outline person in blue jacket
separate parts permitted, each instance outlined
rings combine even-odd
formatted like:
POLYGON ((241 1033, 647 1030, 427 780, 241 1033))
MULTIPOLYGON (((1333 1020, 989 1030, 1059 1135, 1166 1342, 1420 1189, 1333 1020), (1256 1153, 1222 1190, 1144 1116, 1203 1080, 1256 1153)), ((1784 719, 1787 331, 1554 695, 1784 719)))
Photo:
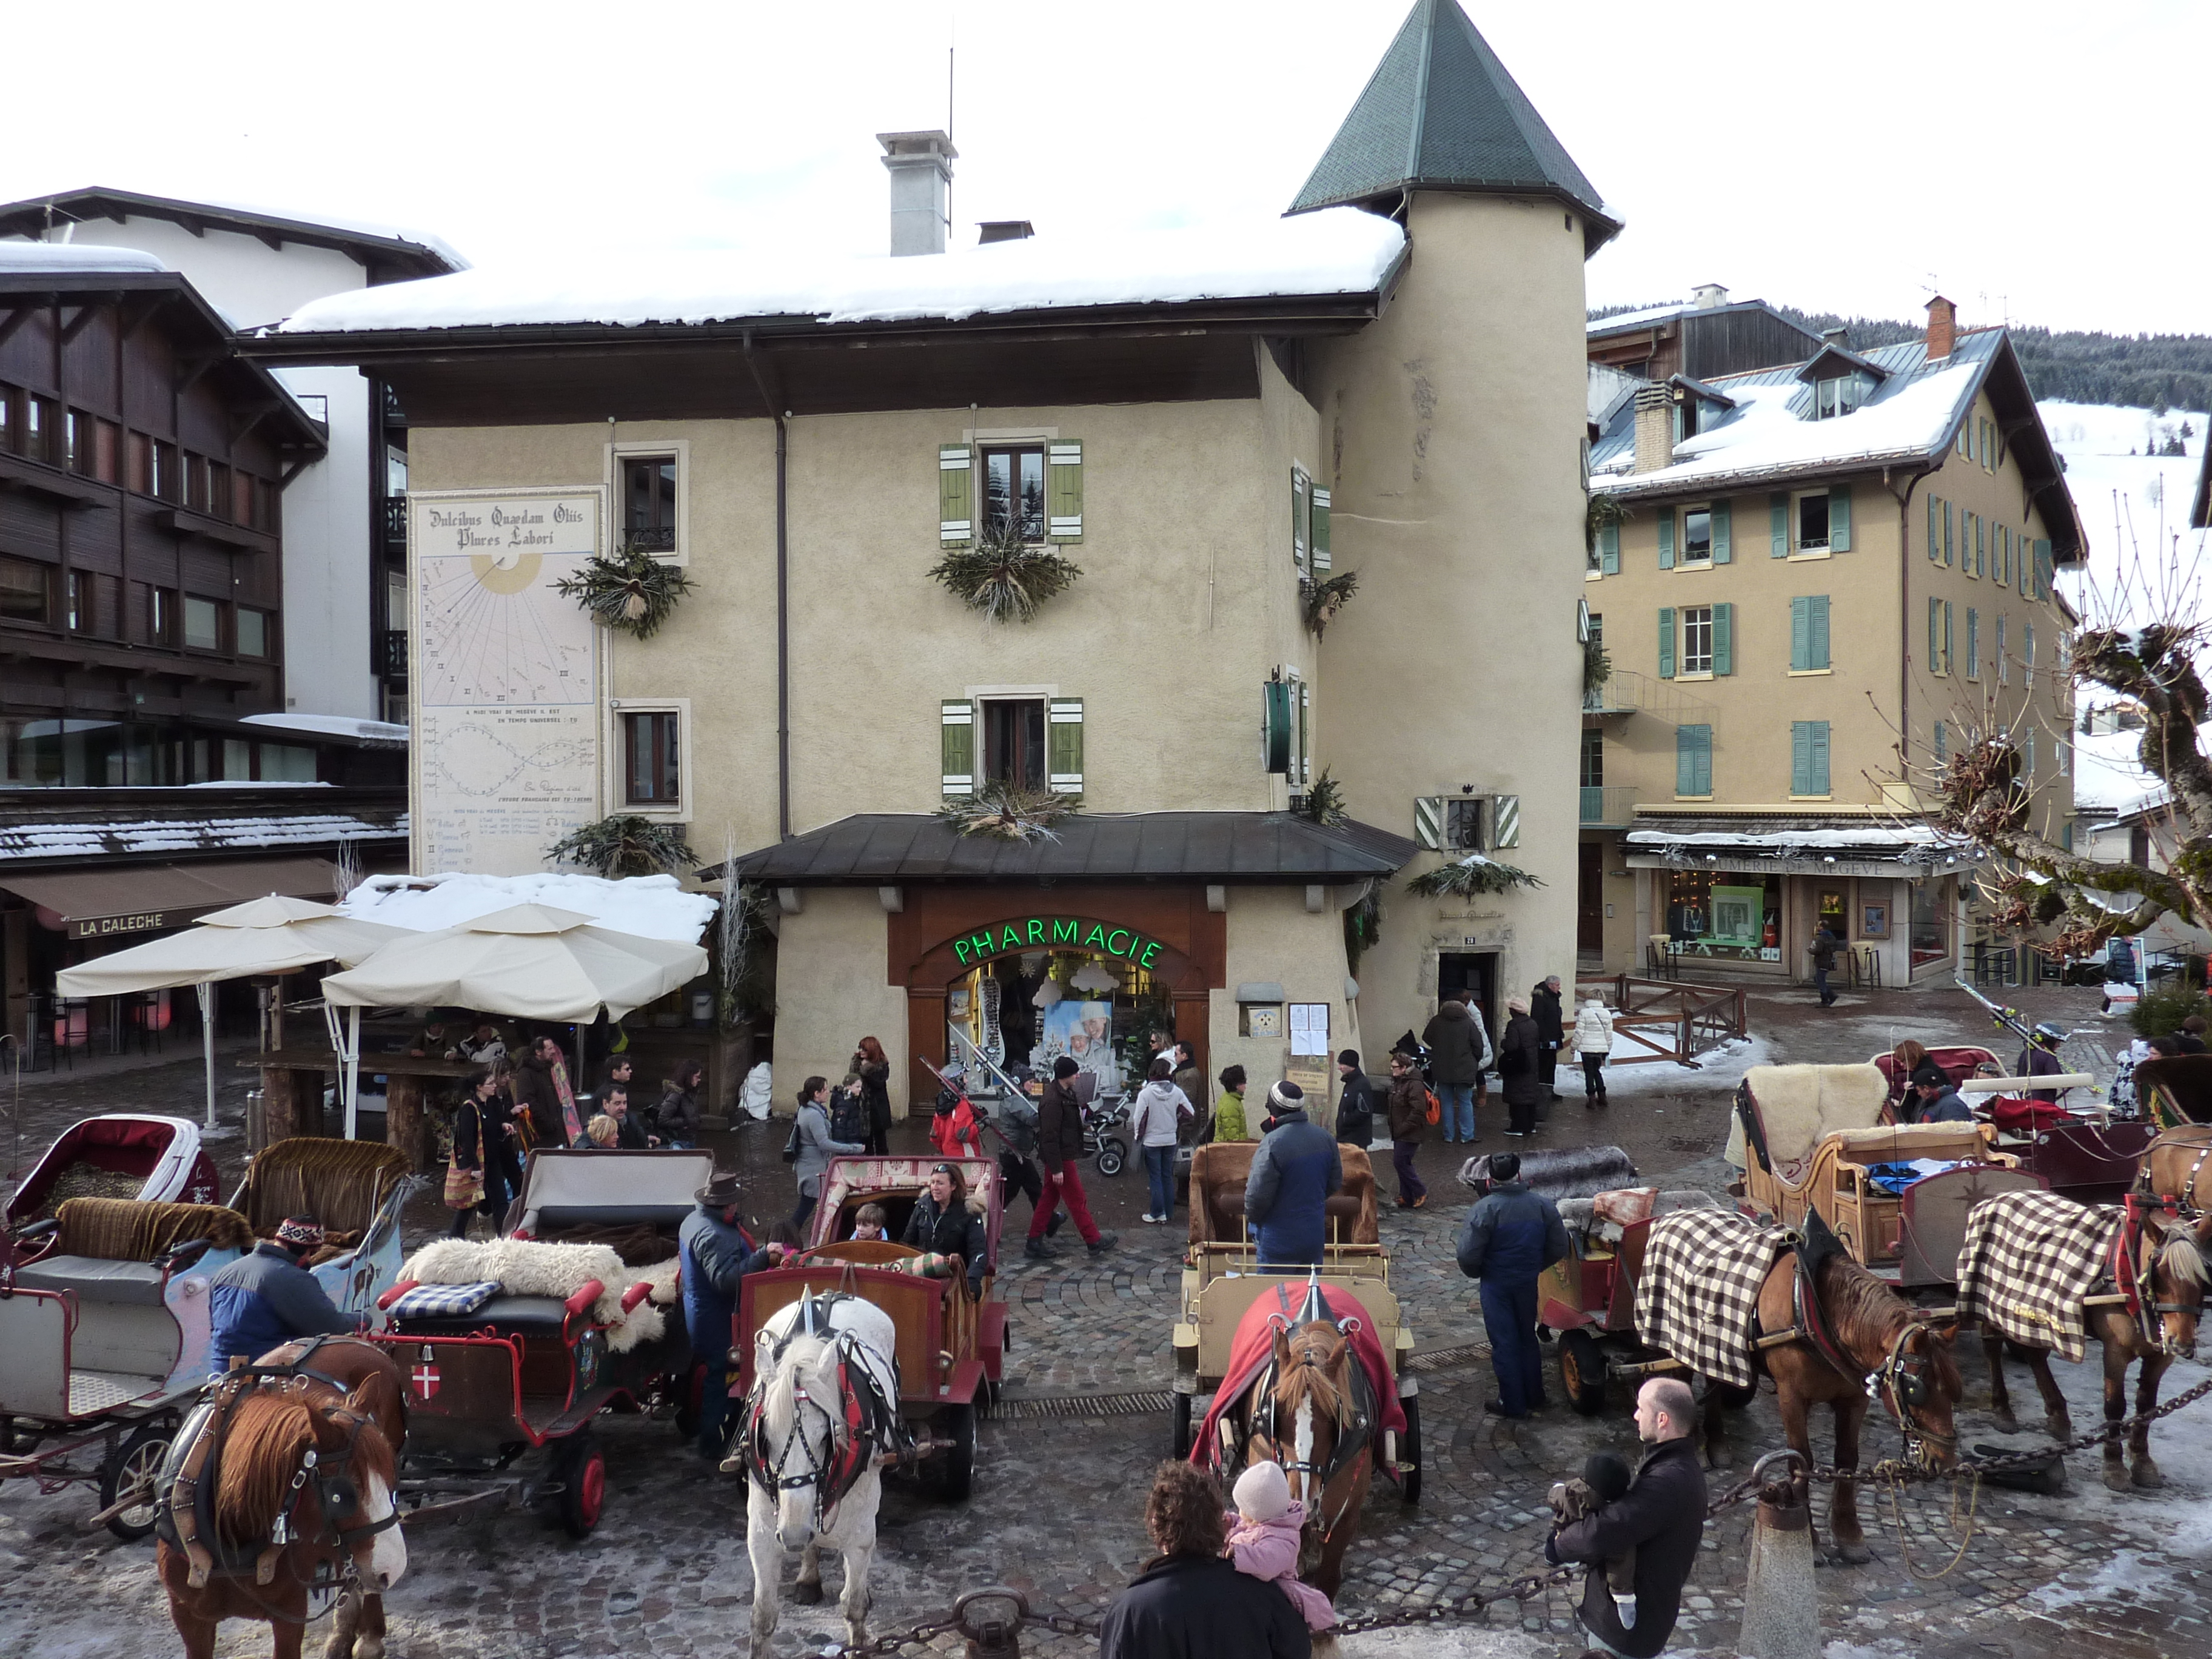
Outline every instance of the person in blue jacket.
POLYGON ((1285 1080, 1270 1091, 1267 1130, 1252 1159, 1244 1196, 1246 1219, 1254 1232, 1261 1266, 1299 1267, 1321 1264, 1326 1236, 1325 1202, 1344 1186, 1340 1148, 1332 1133, 1308 1120, 1301 1087, 1285 1080))
POLYGON ((1486 1401, 1485 1411, 1510 1419, 1522 1419, 1545 1404, 1536 1334, 1538 1279, 1545 1269, 1569 1254, 1565 1225, 1553 1200, 1533 1192, 1519 1180, 1520 1161, 1516 1154, 1500 1152, 1488 1159, 1491 1190, 1471 1208, 1457 1243, 1457 1260, 1463 1273, 1480 1281, 1481 1305, 1500 1391, 1498 1399, 1486 1401))
POLYGON ((228 1370, 234 1357, 251 1363, 264 1352, 298 1338, 353 1332, 356 1319, 339 1310, 301 1261, 325 1241, 325 1229, 312 1218, 295 1217, 280 1223, 275 1239, 261 1241, 252 1251, 216 1273, 210 1284, 210 1370, 216 1375, 228 1370))
POLYGON ((697 1206, 679 1228, 681 1275, 686 1328, 691 1347, 695 1384, 701 1389, 698 1444, 701 1457, 718 1468, 724 1455, 725 1425, 730 1411, 730 1355, 741 1279, 749 1273, 780 1265, 795 1242, 795 1234, 780 1223, 769 1244, 757 1248, 738 1219, 740 1181, 734 1172, 719 1171, 696 1194, 697 1206))

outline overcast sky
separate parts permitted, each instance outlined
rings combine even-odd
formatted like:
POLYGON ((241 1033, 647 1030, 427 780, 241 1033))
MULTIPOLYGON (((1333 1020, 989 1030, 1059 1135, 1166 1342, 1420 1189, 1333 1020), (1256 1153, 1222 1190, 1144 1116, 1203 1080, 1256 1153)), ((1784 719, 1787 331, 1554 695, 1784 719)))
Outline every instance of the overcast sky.
MULTIPOLYGON (((9 21, 15 61, 56 68, 11 77, 0 200, 89 184, 395 222, 436 232, 479 264, 557 260, 575 248, 815 245, 873 253, 886 245, 886 185, 874 132, 944 124, 947 45, 957 35, 956 237, 985 217, 1030 217, 1040 231, 1207 222, 1279 212, 1291 198, 1403 19, 1407 0, 866 0, 634 6, 398 0, 363 7, 210 0, 186 9, 126 1, 104 8, 95 55, 72 8, 25 8, 9 21)), ((1698 281, 1814 309, 1916 318, 1933 282, 1960 302, 1963 319, 2127 331, 2212 331, 2212 142, 2198 78, 2212 56, 2212 5, 2196 0, 2045 3, 1786 3, 1694 9, 1601 0, 1535 4, 1470 0, 1468 13, 1627 228, 1588 268, 1592 304, 1683 297, 1698 281)))

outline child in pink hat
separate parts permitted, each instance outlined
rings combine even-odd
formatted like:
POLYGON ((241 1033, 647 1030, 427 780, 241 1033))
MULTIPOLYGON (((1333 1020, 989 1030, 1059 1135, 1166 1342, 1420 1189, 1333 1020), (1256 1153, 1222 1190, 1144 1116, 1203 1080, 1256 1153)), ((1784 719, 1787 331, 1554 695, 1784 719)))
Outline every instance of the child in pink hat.
POLYGON ((1225 1516, 1230 1528, 1225 1552, 1238 1571, 1273 1583, 1292 1601, 1312 1632, 1330 1630, 1338 1623, 1330 1598, 1296 1577, 1304 1513, 1304 1505, 1291 1500, 1283 1468, 1273 1462, 1261 1462, 1248 1469, 1233 1486, 1236 1509, 1225 1516))

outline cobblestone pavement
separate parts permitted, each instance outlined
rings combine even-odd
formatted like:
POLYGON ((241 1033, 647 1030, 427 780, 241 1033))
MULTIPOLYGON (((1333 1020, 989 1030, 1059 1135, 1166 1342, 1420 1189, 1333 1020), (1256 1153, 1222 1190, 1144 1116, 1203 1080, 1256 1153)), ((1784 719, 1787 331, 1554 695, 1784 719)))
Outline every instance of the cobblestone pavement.
MULTIPOLYGON (((2160 1425, 2154 1443, 2169 1484, 2160 1492, 2107 1493, 2092 1452, 2071 1459, 2072 1490, 2057 1498, 1984 1489, 1959 1569, 1932 1579, 1964 1535, 1949 1485, 1908 1489, 1901 1540, 1885 1499, 1862 1495, 1874 1563, 1819 1572, 1827 1659, 1919 1653, 1935 1659, 2027 1659, 2088 1650, 2130 1658, 2212 1658, 2212 1406, 2203 1402, 2160 1425)), ((726 1654, 744 1641, 750 1588, 739 1486, 700 1470, 663 1422, 603 1419, 611 1478, 606 1516, 594 1538, 575 1544, 529 1514, 412 1534, 410 1574, 390 1600, 395 1656, 726 1654)), ((1435 1147, 1422 1160, 1436 1197, 1425 1212, 1385 1213, 1394 1279, 1424 1352, 1459 1351, 1419 1370, 1429 1462, 1422 1504, 1407 1507, 1378 1481, 1349 1559, 1340 1605, 1348 1613, 1413 1607, 1498 1586, 1540 1565, 1546 1486, 1598 1447, 1633 1452, 1625 1391, 1590 1420, 1555 1407, 1521 1425, 1481 1415, 1491 1385, 1479 1314, 1451 1256, 1465 1195, 1449 1178, 1462 1149, 1435 1147)), ((888 1487, 874 1583, 878 1632, 940 1617, 960 1589, 1004 1582, 1042 1608, 1095 1617, 1139 1564, 1141 1490, 1170 1437, 1166 1412, 1000 1416, 983 1424, 973 1498, 955 1509, 902 1480, 888 1487)), ((1181 1232, 1137 1224, 1142 1183, 1136 1175, 1090 1183, 1102 1220, 1121 1230, 1123 1249, 1096 1261, 1065 1246, 1049 1265, 1009 1258, 1000 1284, 1014 1309, 1008 1397, 1018 1412, 1055 1397, 1157 1391, 1168 1382, 1181 1232)), ((0 1658, 173 1654, 147 1547, 81 1532, 94 1504, 82 1490, 42 1498, 19 1481, 0 1488, 0 1658)), ((1588 1113, 1572 1092, 1555 1109, 1542 1141, 1613 1140, 1628 1148, 1648 1179, 1678 1182, 1711 1175, 1737 1056, 1704 1073, 1616 1078, 1609 1111, 1588 1113)), ((1906 1033, 1972 1041, 1987 1024, 1958 994, 1849 994, 1834 1012, 1790 992, 1753 1000, 1761 1053, 1793 1059, 1859 1059, 1906 1033)), ((1456 1628, 1356 1637, 1349 1656, 1492 1655, 1573 1659, 1572 1586, 1456 1628)), ((1733 1652, 1752 1512, 1744 1505, 1712 1522, 1672 1651, 1733 1652)), ((193 1101, 197 1076, 173 1066, 25 1090, 26 1142, 87 1111, 193 1101)), ((722 1139, 724 1156, 750 1171, 769 1213, 787 1189, 775 1130, 749 1129, 722 1139)), ((1732 1428, 1733 1462, 1717 1486, 1781 1439, 1771 1395, 1761 1395, 1732 1428)), ((777 1653, 794 1656, 842 1637, 834 1608, 787 1606, 777 1653)), ((1968 1356, 1965 1443, 2003 1444, 1987 1420, 1980 1361, 1968 1356)), ((2097 1030, 2093 994, 2045 992, 2036 1014, 2097 1030)), ((2094 1366, 2058 1366, 2080 1425, 2097 1417, 2094 1366)), ((221 1652, 263 1654, 265 1632, 232 1624, 221 1652)), ((1032 1637, 1026 1651, 1067 1656, 1094 1650, 1079 1638, 1032 1637)), ((2169 1395, 2205 1375, 2186 1362, 2169 1374, 2169 1395)), ((1894 1432, 1873 1431, 1871 1453, 1893 1449, 1894 1432)), ((1009 1235, 1029 1218, 1018 1201, 1009 1235)))

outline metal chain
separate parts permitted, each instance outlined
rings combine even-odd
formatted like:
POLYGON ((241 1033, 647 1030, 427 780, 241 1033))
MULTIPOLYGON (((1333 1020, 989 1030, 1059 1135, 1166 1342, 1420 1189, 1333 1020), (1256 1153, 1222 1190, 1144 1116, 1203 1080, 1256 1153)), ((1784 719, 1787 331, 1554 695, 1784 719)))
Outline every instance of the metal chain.
MULTIPOLYGON (((1897 1488, 1905 1483, 1974 1477, 2041 1464, 2057 1456, 2103 1444, 2212 1394, 2211 1377, 2149 1412, 2118 1420, 2056 1447, 1986 1458, 1961 1458, 1946 1468, 1889 1457, 1864 1468, 1814 1465, 1807 1479, 1820 1483, 1888 1484, 1894 1508, 1897 1488)), ((1498 1592, 1471 1592, 1450 1601, 1344 1620, 1336 1626, 1339 1635, 1470 1619, 1506 1601, 1525 1602, 1589 1572, 1587 1565, 1577 1563, 1516 1578, 1498 1592)), ((957 1614, 949 1620, 915 1626, 860 1645, 841 1644, 819 1649, 820 1659, 854 1659, 892 1654, 962 1628, 963 1618, 957 1614)), ((1003 1592, 1017 1604, 1018 1625, 1067 1636, 1097 1638, 1103 1621, 1030 1612, 1024 1598, 1003 1592)), ((1755 1472, 1708 1502, 1705 1511, 1708 1519, 1759 1493, 1766 1479, 1755 1472)))

